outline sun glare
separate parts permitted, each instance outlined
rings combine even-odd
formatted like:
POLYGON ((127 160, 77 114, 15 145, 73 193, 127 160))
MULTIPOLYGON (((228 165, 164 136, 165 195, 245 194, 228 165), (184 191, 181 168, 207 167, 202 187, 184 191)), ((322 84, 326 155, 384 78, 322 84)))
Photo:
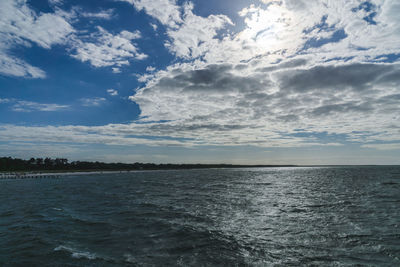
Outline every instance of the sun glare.
POLYGON ((251 43, 257 48, 271 52, 282 49, 282 47, 285 47, 288 40, 289 29, 292 21, 292 14, 284 7, 280 5, 269 5, 267 9, 263 9, 258 7, 252 6, 251 8, 241 11, 241 16, 246 16, 245 20, 246 28, 240 34, 239 38, 251 43))

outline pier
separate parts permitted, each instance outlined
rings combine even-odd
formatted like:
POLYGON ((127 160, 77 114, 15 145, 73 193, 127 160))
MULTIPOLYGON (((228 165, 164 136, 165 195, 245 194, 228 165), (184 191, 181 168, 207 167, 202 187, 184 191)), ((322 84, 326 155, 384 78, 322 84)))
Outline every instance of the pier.
POLYGON ((50 173, 27 173, 13 172, 10 172, 6 173, 0 173, 0 178, 1 180, 6 179, 51 179, 60 178, 61 176, 60 174, 50 173))

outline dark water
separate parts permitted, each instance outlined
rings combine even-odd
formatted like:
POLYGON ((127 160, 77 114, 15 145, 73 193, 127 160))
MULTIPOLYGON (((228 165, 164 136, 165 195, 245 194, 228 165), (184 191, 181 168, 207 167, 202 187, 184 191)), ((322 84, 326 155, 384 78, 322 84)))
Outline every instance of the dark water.
POLYGON ((127 174, 106 174, 78 176, 68 176, 58 179, 0 180, 0 266, 224 266, 268 266, 272 265, 291 266, 307 265, 340 266, 366 265, 375 266, 400 266, 400 167, 340 167, 334 168, 298 168, 230 169, 139 172, 127 174))

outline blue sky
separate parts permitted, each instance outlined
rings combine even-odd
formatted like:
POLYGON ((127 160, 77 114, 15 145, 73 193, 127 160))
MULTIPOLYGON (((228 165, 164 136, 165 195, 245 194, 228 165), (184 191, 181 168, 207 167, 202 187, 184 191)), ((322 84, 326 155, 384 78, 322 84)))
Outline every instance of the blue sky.
POLYGON ((133 0, 72 1, 61 0, 1 0, 0 6, 0 156, 29 157, 67 157, 73 160, 90 160, 136 162, 278 164, 400 164, 400 62, 400 4, 395 0, 353 1, 253 0, 215 1, 133 0))

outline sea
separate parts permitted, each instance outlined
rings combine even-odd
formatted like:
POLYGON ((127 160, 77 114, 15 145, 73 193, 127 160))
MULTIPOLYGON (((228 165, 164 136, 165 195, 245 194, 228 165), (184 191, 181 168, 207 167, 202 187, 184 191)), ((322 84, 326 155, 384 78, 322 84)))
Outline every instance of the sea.
POLYGON ((68 174, 57 178, 9 179, 0 179, 0 266, 400 266, 400 166, 336 166, 332 167, 302 167, 141 171, 126 173, 103 173, 79 175, 68 174))

